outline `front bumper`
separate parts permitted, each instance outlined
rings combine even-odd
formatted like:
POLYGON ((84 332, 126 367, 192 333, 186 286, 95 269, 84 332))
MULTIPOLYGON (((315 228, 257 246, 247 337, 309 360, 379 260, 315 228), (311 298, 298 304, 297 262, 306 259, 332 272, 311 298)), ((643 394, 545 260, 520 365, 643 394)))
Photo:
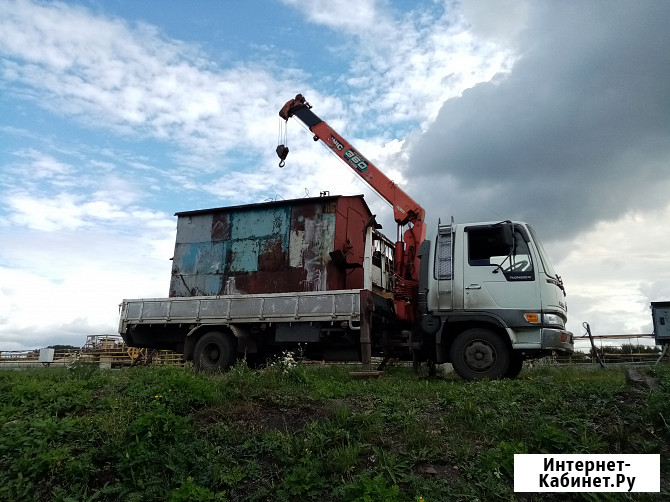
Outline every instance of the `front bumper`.
POLYGON ((542 328, 541 337, 541 346, 542 350, 550 350, 560 352, 566 354, 572 354, 574 351, 574 337, 572 333, 562 329, 546 328, 542 328))

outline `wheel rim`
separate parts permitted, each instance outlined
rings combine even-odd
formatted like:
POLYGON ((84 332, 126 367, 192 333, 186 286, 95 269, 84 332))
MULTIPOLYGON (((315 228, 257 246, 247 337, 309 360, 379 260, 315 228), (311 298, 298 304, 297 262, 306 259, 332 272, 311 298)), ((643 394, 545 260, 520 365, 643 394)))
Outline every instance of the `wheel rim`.
POLYGON ((495 365, 497 358, 497 354, 495 348, 488 343, 482 340, 474 340, 467 345, 463 353, 463 361, 470 369, 476 372, 485 372, 495 365))
POLYGON ((207 363, 211 365, 214 365, 218 363, 221 357, 221 353, 220 348, 217 344, 211 343, 206 345, 203 351, 203 354, 207 363))

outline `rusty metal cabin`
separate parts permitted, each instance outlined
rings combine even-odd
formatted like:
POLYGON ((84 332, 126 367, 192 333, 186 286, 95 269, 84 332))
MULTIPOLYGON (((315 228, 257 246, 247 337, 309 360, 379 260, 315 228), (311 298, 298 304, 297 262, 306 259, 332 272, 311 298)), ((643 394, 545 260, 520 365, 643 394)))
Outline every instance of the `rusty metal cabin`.
POLYGON ((175 213, 178 218, 176 240, 169 297, 208 296, 242 294, 256 294, 357 289, 364 287, 363 264, 365 249, 365 229, 372 215, 362 196, 330 196, 289 200, 175 213))

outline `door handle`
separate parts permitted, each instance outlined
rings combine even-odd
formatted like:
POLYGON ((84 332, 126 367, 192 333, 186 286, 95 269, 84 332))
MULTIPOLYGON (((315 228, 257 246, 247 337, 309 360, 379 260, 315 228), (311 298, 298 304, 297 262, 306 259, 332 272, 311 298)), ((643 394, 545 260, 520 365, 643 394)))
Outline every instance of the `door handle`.
POLYGON ((478 284, 470 284, 470 285, 465 288, 465 289, 469 290, 473 289, 481 289, 481 286, 478 284))

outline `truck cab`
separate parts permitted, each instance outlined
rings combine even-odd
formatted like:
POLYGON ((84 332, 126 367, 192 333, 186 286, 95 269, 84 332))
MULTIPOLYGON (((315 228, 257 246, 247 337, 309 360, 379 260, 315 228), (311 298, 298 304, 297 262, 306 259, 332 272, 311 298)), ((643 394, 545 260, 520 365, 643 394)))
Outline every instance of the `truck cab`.
POLYGON ((565 328, 567 309, 562 281, 555 271, 534 230, 527 223, 505 221, 483 223, 438 225, 437 231, 423 243, 420 252, 422 264, 419 285, 419 304, 422 332, 428 336, 435 336, 435 361, 451 362, 459 375, 467 379, 494 378, 518 375, 524 358, 548 355, 555 351, 569 353, 573 352, 573 337, 565 328))

